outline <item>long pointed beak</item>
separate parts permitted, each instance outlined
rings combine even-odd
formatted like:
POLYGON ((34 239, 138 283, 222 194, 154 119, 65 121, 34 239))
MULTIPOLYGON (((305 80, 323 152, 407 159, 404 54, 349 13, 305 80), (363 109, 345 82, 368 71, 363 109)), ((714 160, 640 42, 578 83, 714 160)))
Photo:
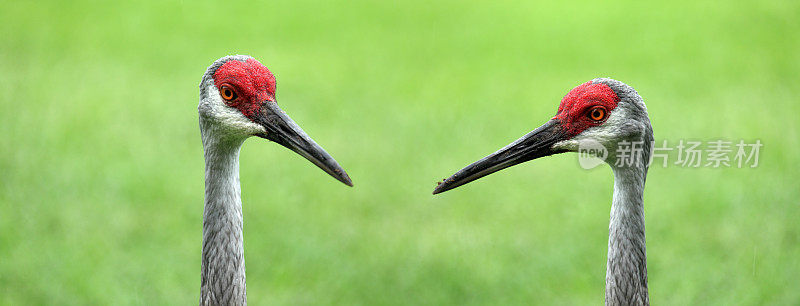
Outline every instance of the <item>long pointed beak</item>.
POLYGON ((478 161, 473 163, 462 169, 443 181, 434 189, 433 194, 437 194, 443 192, 456 188, 490 174, 515 165, 538 158, 555 154, 566 152, 565 150, 555 150, 551 147, 556 143, 566 138, 561 129, 560 123, 556 118, 551 120, 517 140, 494 153, 478 161))
POLYGON ((313 163, 330 175, 345 184, 352 187, 353 183, 342 167, 321 147, 313 140, 273 101, 266 101, 260 109, 260 113, 256 116, 255 121, 263 126, 268 131, 264 134, 259 134, 258 136, 275 142, 297 153, 313 163))

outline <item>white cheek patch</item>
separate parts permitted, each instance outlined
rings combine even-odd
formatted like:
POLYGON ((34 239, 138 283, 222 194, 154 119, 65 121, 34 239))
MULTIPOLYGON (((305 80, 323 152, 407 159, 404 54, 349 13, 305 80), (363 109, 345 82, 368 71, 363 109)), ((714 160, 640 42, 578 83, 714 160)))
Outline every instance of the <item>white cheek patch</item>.
POLYGON ((201 101, 200 110, 201 114, 207 118, 211 119, 222 127, 232 131, 250 135, 267 132, 261 125, 255 123, 245 116, 237 109, 226 105, 216 88, 213 84, 209 84, 206 88, 206 101, 201 101))

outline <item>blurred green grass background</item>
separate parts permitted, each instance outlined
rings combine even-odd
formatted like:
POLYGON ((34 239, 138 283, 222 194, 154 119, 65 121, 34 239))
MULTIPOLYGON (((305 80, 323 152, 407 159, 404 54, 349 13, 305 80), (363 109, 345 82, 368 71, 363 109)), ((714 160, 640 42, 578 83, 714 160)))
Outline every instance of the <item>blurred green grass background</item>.
POLYGON ((259 139, 248 140, 242 149, 241 164, 249 302, 253 304, 435 305, 494 304, 602 304, 608 223, 613 178, 607 166, 585 171, 578 166, 576 155, 563 155, 520 165, 440 196, 429 195, 437 181, 522 135, 552 117, 563 94, 593 77, 613 77, 634 86, 646 101, 657 140, 762 140, 760 165, 755 169, 655 167, 649 173, 645 195, 649 284, 654 305, 797 305, 800 301, 800 176, 797 171, 800 56, 800 1, 699 1, 643 2, 413 1, 271 1, 267 3, 162 1, 147 3, 111 3, 88 1, 0 2, 0 59, 0 305, 61 304, 193 305, 198 301, 203 197, 203 160, 197 121, 198 83, 208 64, 227 54, 252 54, 278 76, 278 100, 284 110, 345 167, 357 187, 348 189, 291 151, 259 139))

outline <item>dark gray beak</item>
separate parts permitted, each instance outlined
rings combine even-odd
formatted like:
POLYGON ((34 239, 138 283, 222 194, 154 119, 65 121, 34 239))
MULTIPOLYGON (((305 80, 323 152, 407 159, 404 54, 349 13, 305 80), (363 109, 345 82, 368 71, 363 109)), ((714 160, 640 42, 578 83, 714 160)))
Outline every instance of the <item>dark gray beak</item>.
POLYGON ((567 150, 553 150, 552 145, 567 138, 563 133, 558 119, 552 119, 543 125, 496 152, 462 169, 443 181, 434 189, 433 194, 436 194, 450 190, 468 183, 490 174, 521 163, 542 157, 565 152, 567 150))
POLYGON ((321 147, 313 140, 290 118, 279 107, 275 101, 266 101, 262 106, 258 114, 254 118, 256 122, 264 127, 268 131, 264 134, 259 134, 258 136, 277 143, 297 153, 313 163, 333 177, 345 184, 352 187, 353 183, 347 174, 337 162, 321 147))

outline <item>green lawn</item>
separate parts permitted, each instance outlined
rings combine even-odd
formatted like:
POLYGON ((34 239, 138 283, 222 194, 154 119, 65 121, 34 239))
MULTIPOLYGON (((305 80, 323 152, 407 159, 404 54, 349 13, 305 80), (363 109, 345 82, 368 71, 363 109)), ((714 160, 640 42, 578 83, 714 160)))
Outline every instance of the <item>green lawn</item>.
POLYGON ((147 4, 88 2, 0 1, 0 192, 0 304, 17 305, 185 305, 198 303, 203 197, 203 160, 197 118, 198 86, 202 73, 215 59, 228 54, 251 54, 277 75, 279 105, 347 169, 356 186, 349 189, 287 149, 254 137, 242 149, 241 164, 249 302, 253 304, 326 305, 602 304, 609 215, 613 178, 607 165, 588 171, 579 167, 574 153, 523 164, 438 196, 429 195, 437 181, 521 136, 552 117, 562 96, 576 85, 602 75, 633 85, 646 101, 657 140, 761 140, 759 168, 651 168, 645 194, 649 283, 653 305, 800 305, 800 134, 800 33, 800 1, 750 1, 724 5, 714 1, 578 3, 493 1, 473 5, 468 1, 286 1, 268 3, 159 1, 147 4))

